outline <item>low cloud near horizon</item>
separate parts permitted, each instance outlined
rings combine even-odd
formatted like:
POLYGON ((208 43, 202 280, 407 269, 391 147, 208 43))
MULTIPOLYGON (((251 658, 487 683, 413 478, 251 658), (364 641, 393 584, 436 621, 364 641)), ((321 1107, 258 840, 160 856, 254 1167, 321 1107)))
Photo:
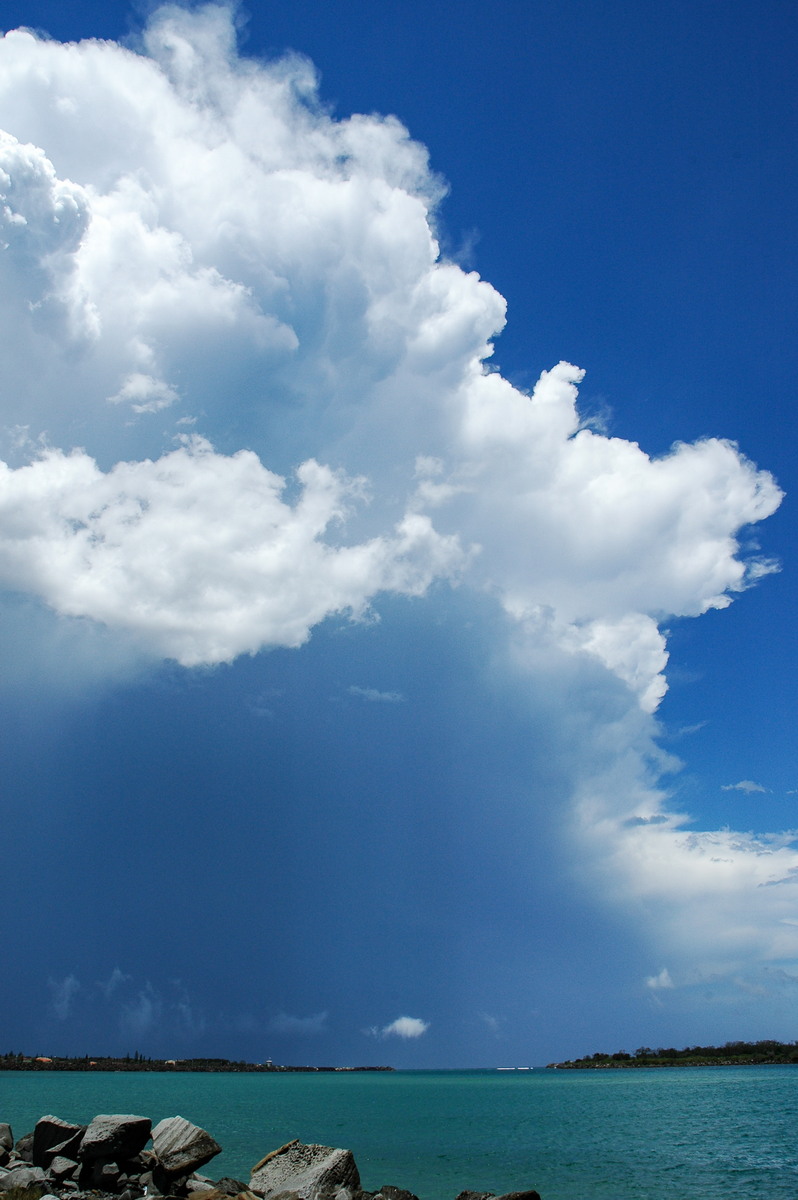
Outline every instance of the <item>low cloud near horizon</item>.
POLYGON ((375 1035, 385 1038, 396 1037, 406 1040, 413 1040, 419 1038, 428 1031, 430 1024, 422 1019, 406 1016, 401 1016, 377 1031, 375 1027, 375 1035))
MULTIPOLYGON (((4 364, 0 523, 0 584, 9 597, 23 597, 55 627, 75 628, 74 670, 96 630, 118 651, 101 656, 111 680, 135 662, 207 669, 273 648, 298 650, 325 621, 369 627, 391 597, 438 604, 455 588, 498 614, 495 662, 547 707, 560 734, 550 754, 568 787, 559 815, 566 856, 599 903, 644 924, 652 955, 650 991, 679 991, 662 961, 689 985, 779 967, 798 958, 798 856, 793 835, 695 829, 689 813, 673 811, 668 780, 679 764, 662 751, 655 714, 667 688, 667 621, 719 610, 778 567, 742 533, 777 511, 781 488, 730 440, 711 436, 652 458, 636 442, 592 429, 578 407, 583 365, 551 362, 527 395, 489 365, 505 320, 505 300, 491 284, 442 257, 435 232, 444 189, 423 148, 394 117, 356 115, 337 120, 323 106, 313 65, 297 55, 262 64, 239 55, 231 9, 209 4, 193 11, 166 5, 151 16, 138 53, 106 40, 65 45, 16 29, 0 41, 0 343, 4 364)), ((136 1031, 157 1020, 159 998, 144 988, 127 1001, 127 1022, 136 1031)), ((278 1014, 272 1031, 311 1035, 325 1029, 326 1010, 307 1017, 278 1014)), ((430 1023, 404 1015, 378 1031, 382 1037, 420 1038, 430 1023)), ((347 694, 366 702, 407 705, 404 692, 352 685, 347 694)), ((55 1014, 67 1018, 77 991, 69 977, 52 988, 55 1014)), ((743 779, 726 787, 753 794, 765 788, 743 779)), ((548 802, 530 783, 530 806, 548 802)))
POLYGON ((306 1017, 300 1017, 280 1012, 269 1022, 270 1031, 280 1034, 317 1036, 326 1030, 328 1014, 326 1010, 306 1017))

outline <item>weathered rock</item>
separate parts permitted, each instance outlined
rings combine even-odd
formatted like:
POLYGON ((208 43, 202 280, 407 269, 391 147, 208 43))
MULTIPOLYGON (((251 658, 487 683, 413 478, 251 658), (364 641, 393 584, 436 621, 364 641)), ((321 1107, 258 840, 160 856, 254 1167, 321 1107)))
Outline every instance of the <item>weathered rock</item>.
POLYGON ((37 1123, 33 1133, 32 1160, 34 1165, 47 1168, 54 1157, 60 1155, 70 1158, 76 1158, 86 1127, 68 1122, 52 1115, 41 1117, 37 1123))
POLYGON ((488 1192, 481 1192, 469 1190, 463 1190, 454 1200, 490 1200, 494 1197, 494 1193, 488 1192))
POLYGON ((144 1151, 140 1154, 130 1157, 118 1156, 116 1160, 122 1173, 131 1176, 137 1176, 146 1170, 151 1169, 156 1160, 154 1154, 150 1151, 144 1151))
POLYGON ((14 1147, 15 1155, 24 1162, 32 1163, 34 1133, 31 1132, 19 1138, 14 1147))
POLYGON ((7 1171, 0 1179, 0 1191, 7 1191, 13 1188, 26 1188, 32 1184, 46 1183, 46 1176, 44 1170, 37 1166, 26 1165, 7 1171))
POLYGON ((267 1163, 272 1159, 284 1153, 292 1147, 300 1145, 299 1139, 294 1139, 271 1151, 261 1159, 251 1168, 250 1175, 253 1175, 261 1169, 267 1163))
POLYGON ((189 1186, 188 1194, 189 1200, 260 1200, 245 1185, 241 1184, 240 1190, 232 1194, 226 1190, 222 1190, 212 1184, 210 1190, 199 1190, 193 1189, 189 1186))
POLYGON ((12 1129, 10 1125, 0 1121, 0 1149, 11 1151, 14 1145, 12 1129))
POLYGON ((76 1178, 80 1169, 78 1162, 61 1155, 58 1155, 51 1160, 49 1166, 49 1173, 56 1179, 60 1181, 69 1178, 76 1178))
POLYGON ((113 1160, 133 1158, 140 1153, 149 1139, 151 1131, 151 1122, 149 1118, 127 1114, 96 1115, 87 1128, 80 1147, 79 1158, 86 1163, 98 1159, 113 1160))
POLYGON ((188 1174, 208 1162, 221 1151, 221 1146, 204 1130, 192 1124, 183 1117, 178 1116, 162 1120, 152 1132, 154 1150, 160 1167, 169 1176, 188 1174))
POLYGON ((95 1160, 91 1165, 91 1183, 93 1187, 101 1191, 116 1192, 121 1173, 117 1163, 112 1161, 95 1160))
POLYGON ((540 1196, 538 1192, 530 1189, 530 1190, 515 1191, 509 1193, 505 1193, 497 1197, 496 1200, 541 1200, 540 1196))
POLYGON ((263 1198, 274 1198, 281 1192, 294 1191, 304 1200, 317 1200, 324 1196, 332 1196, 340 1188, 350 1188, 354 1191, 360 1188, 360 1176, 351 1151, 318 1145, 307 1145, 297 1142, 286 1146, 280 1153, 271 1157, 251 1175, 249 1188, 263 1198))
POLYGON ((222 1177, 213 1185, 218 1192, 224 1196, 235 1197, 249 1190, 248 1184, 230 1177, 222 1177))
POLYGON ((408 1190, 397 1187, 393 1185, 384 1185, 379 1189, 379 1193, 383 1196, 385 1200, 418 1200, 417 1196, 408 1190))

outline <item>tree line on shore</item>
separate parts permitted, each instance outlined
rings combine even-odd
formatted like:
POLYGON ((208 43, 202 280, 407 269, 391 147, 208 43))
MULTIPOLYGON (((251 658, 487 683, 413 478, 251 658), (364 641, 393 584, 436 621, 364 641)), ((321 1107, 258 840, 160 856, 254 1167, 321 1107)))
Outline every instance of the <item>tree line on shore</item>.
POLYGON ((263 1064, 229 1060, 222 1058, 156 1059, 145 1056, 136 1051, 133 1055, 127 1054, 123 1057, 93 1056, 68 1057, 40 1055, 29 1056, 19 1052, 11 1052, 0 1056, 0 1070, 23 1071, 91 1071, 126 1072, 233 1072, 240 1073, 279 1072, 390 1071, 394 1068, 385 1066, 334 1067, 330 1066, 291 1066, 274 1064, 269 1060, 263 1064))
POLYGON ((565 1069, 653 1067, 666 1066, 741 1065, 762 1065, 771 1064, 798 1065, 798 1042, 786 1043, 774 1040, 763 1040, 755 1042, 735 1041, 726 1043, 721 1046, 691 1046, 681 1049, 640 1047, 631 1054, 625 1051, 620 1051, 610 1054, 600 1052, 580 1058, 549 1064, 552 1068, 565 1069))

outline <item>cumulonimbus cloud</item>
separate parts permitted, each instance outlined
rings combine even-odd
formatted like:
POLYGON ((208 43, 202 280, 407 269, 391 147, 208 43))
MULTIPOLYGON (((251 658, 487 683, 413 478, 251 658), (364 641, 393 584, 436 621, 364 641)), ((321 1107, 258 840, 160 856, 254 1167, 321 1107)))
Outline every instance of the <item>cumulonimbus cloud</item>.
POLYGON ((299 56, 263 65, 239 57, 229 10, 211 5, 193 12, 167 6, 152 17, 138 54, 106 41, 63 45, 14 30, 0 42, 0 184, 2 188, 4 405, 6 423, 50 438, 32 461, 5 468, 2 478, 0 576, 6 587, 39 595, 56 613, 90 619, 134 636, 152 653, 190 664, 220 662, 270 645, 301 645, 315 625, 332 614, 363 615, 380 591, 422 595, 434 581, 464 577, 496 596, 526 634, 595 658, 624 681, 650 712, 665 690, 666 649, 660 619, 720 607, 772 564, 740 555, 735 532, 773 512, 781 492, 728 442, 708 439, 652 461, 637 445, 583 428, 577 407, 578 368, 563 363, 543 375, 530 397, 485 367, 505 318, 504 301, 489 284, 439 257, 432 213, 443 192, 423 150, 393 117, 333 118, 318 105, 314 69, 299 56), (302 493, 293 505, 263 455, 287 441, 306 452, 296 476, 302 493), (211 449, 235 394, 243 434, 261 453, 211 449), (162 439, 196 418, 203 437, 172 450, 162 439), (306 456, 309 450, 351 460, 349 475, 306 456), (367 511, 355 504, 357 487, 370 491, 367 511))
MULTIPOLYGON (((653 459, 637 444, 587 428, 577 406, 582 369, 563 361, 544 373, 529 395, 489 368, 493 340, 505 324, 505 301, 486 281, 441 258, 434 231, 443 185, 397 119, 357 115, 338 121, 319 102, 314 69, 298 55, 263 64, 239 56, 230 10, 210 4, 192 11, 168 6, 152 15, 138 52, 99 40, 65 45, 17 29, 0 40, 0 400, 8 461, 0 470, 0 585, 38 599, 59 617, 91 622, 155 655, 194 665, 223 662, 271 646, 298 646, 328 617, 364 618, 382 593, 422 596, 437 583, 460 582, 497 599, 517 633, 515 652, 532 672, 545 656, 605 674, 607 690, 624 688, 629 708, 610 724, 594 714, 595 746, 583 734, 573 758, 573 836, 593 859, 605 898, 656 900, 663 952, 701 955, 714 969, 756 952, 771 962, 798 953, 790 912, 798 862, 790 842, 724 832, 696 833, 670 811, 651 769, 654 712, 666 688, 666 620, 723 607, 775 565, 740 546, 739 531, 771 515, 782 499, 776 482, 725 439, 708 438, 653 459), (696 921, 683 922, 685 896, 695 898, 696 921)), ((128 1015, 133 1027, 155 1019, 155 999, 144 991, 128 1015)), ((400 1018, 382 1031, 418 1037, 425 1022, 400 1018)))

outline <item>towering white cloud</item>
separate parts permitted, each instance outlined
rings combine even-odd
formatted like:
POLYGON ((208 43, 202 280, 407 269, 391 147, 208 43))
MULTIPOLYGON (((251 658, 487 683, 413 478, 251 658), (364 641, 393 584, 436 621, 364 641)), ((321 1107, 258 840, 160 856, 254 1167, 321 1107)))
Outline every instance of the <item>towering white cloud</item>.
POLYGON ((653 462, 637 445, 580 428, 575 395, 582 372, 564 364, 545 374, 530 398, 484 367, 504 318, 504 301, 488 284, 439 258, 430 215, 442 190, 422 151, 396 120, 358 116, 336 122, 318 105, 313 68, 295 56, 267 66, 239 58, 228 10, 210 5, 196 13, 166 7, 154 16, 138 55, 111 43, 60 45, 18 30, 7 34, 0 49, 0 94, 4 297, 5 421, 50 440, 33 463, 4 471, 0 573, 7 586, 39 594, 55 611, 131 631, 151 650, 187 664, 218 661, 268 645, 297 645, 329 613, 362 613, 381 589, 421 594, 435 577, 451 578, 470 561, 473 584, 490 589, 527 631, 599 659, 653 710, 664 689, 665 644, 656 623, 667 614, 694 615, 722 604, 763 566, 740 561, 735 531, 773 511, 780 492, 727 442, 705 441, 653 462), (366 518, 353 526, 348 505, 359 484, 309 460, 298 469, 301 501, 287 504, 268 461, 311 452, 368 475, 372 498, 366 518), (170 450, 163 440, 189 420, 209 438, 261 453, 217 453, 199 439, 170 450))
POLYGON ((64 45, 12 30, 0 42, 0 387, 7 461, 0 472, 0 583, 40 599, 61 617, 81 617, 185 665, 220 662, 270 646, 297 646, 329 615, 363 616, 382 591, 421 596, 436 580, 460 580, 494 596, 518 630, 518 656, 557 655, 626 688, 628 711, 611 729, 617 743, 612 769, 602 775, 599 752, 583 754, 588 779, 575 776, 575 826, 602 864, 613 863, 618 894, 660 897, 662 913, 678 907, 670 880, 677 874, 704 907, 707 946, 727 920, 729 955, 767 927, 771 955, 798 950, 784 914, 798 860, 787 845, 726 834, 686 834, 647 775, 653 713, 664 692, 667 652, 662 621, 720 608, 773 565, 740 552, 739 530, 772 514, 782 498, 776 483, 727 441, 710 438, 653 460, 636 444, 585 428, 576 406, 580 369, 560 362, 526 396, 486 364, 505 318, 504 300, 488 283, 441 259, 433 228, 443 189, 424 152, 393 117, 334 118, 319 104, 313 67, 295 55, 266 65, 239 57, 229 10, 212 5, 193 12, 167 7, 154 14, 137 53, 107 41, 64 45), (746 898, 755 894, 757 916, 746 925, 746 898))

